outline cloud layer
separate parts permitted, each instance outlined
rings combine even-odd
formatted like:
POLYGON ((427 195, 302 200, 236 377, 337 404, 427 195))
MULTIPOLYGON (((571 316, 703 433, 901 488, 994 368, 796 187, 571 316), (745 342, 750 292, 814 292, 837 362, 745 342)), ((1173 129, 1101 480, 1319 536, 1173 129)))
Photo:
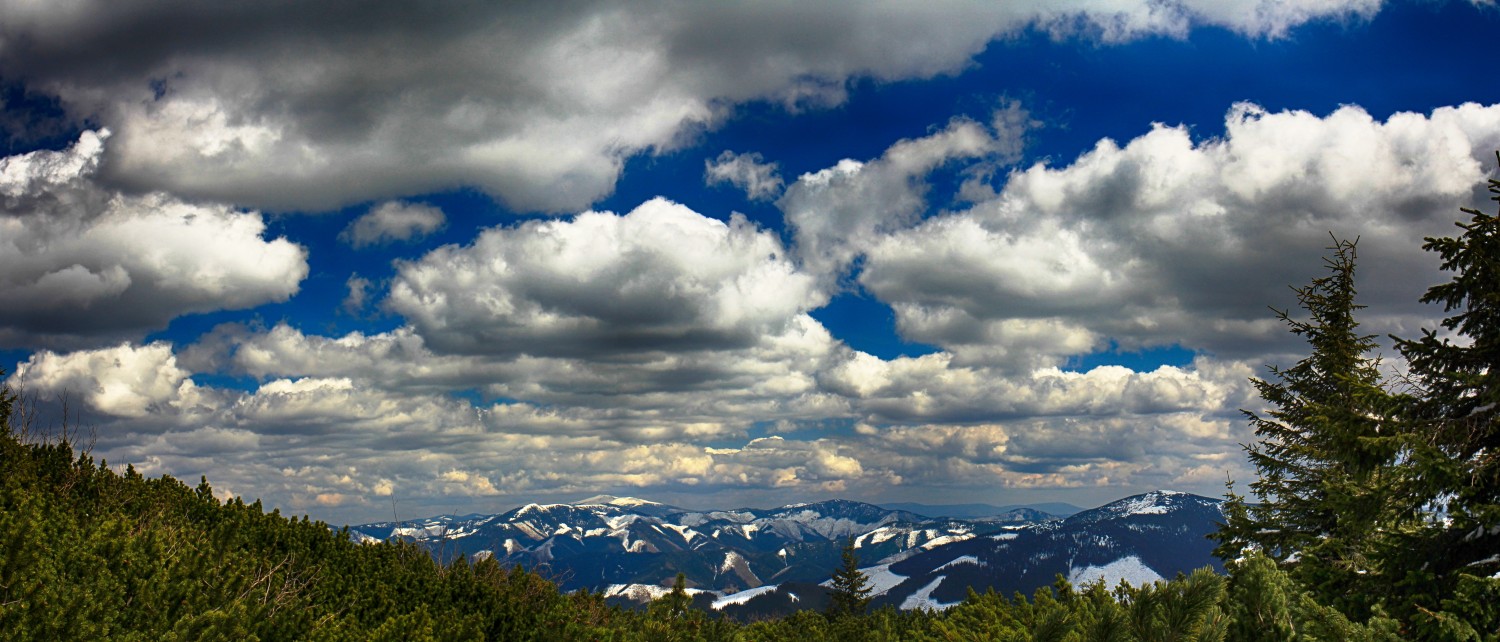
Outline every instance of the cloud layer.
POLYGON ((305 249, 283 238, 265 240, 262 216, 220 205, 190 203, 161 192, 129 194, 102 187, 96 180, 97 167, 111 140, 106 132, 85 132, 72 147, 58 152, 40 151, 0 159, 0 300, 0 347, 66 347, 98 345, 160 329, 172 319, 190 313, 243 308, 286 299, 295 294, 308 271, 305 249))
POLYGON ((1223 130, 1200 123, 1138 123, 1135 134, 1041 161, 1027 154, 1034 138, 1067 125, 1033 114, 1033 98, 986 87, 977 107, 855 157, 779 158, 775 143, 699 144, 717 127, 745 113, 836 114, 852 87, 962 74, 986 48, 1038 33, 1105 52, 1118 43, 1212 26, 1249 38, 1281 38, 1308 21, 1370 19, 1378 0, 1158 0, 842 5, 827 4, 499 3, 223 4, 84 2, 0 5, 0 76, 58 100, 70 120, 90 126, 70 147, 0 159, 0 347, 27 351, 8 381, 51 410, 64 397, 97 432, 95 454, 151 474, 210 475, 218 488, 333 520, 383 518, 393 500, 420 512, 494 510, 513 503, 620 491, 691 504, 705 494, 759 504, 835 494, 854 498, 995 497, 994 489, 1069 489, 1094 500, 1159 486, 1214 494, 1225 476, 1250 476, 1238 446, 1250 438, 1237 410, 1257 404, 1247 379, 1301 349, 1264 307, 1295 305, 1287 286, 1315 277, 1330 234, 1359 239, 1365 329, 1411 335, 1436 313, 1414 301, 1439 275, 1419 239, 1450 232, 1458 207, 1476 204, 1500 139, 1500 106, 1468 104, 1376 117, 1354 104, 1323 113, 1223 103, 1223 130), (906 357, 862 352, 828 312, 854 297, 892 315, 898 338, 932 348, 906 357), (650 197, 601 212, 626 166, 655 153, 689 169, 650 197), (1171 347, 1186 355, 1174 365, 1076 367, 1104 353, 1171 347), (472 187, 526 218, 466 221, 472 187), (174 324, 174 319, 229 310, 246 312, 174 324), (358 216, 301 212, 359 206, 358 216))
POLYGON ((103 172, 115 184, 255 207, 311 210, 463 186, 476 186, 519 210, 577 211, 611 192, 627 156, 677 148, 697 130, 717 125, 746 101, 773 101, 796 109, 840 104, 850 79, 903 80, 958 71, 994 38, 1036 26, 1062 39, 1081 35, 1115 42, 1150 35, 1184 36, 1192 25, 1220 25, 1255 37, 1276 37, 1309 20, 1373 15, 1379 0, 1127 2, 879 3, 853 11, 835 4, 647 2, 626 8, 589 2, 533 6, 446 1, 417 8, 399 2, 345 3, 315 7, 288 1, 239 6, 178 0, 154 3, 90 1, 5 6, 0 23, 0 75, 59 98, 73 118, 101 123, 117 132, 103 172))
MULTIPOLYGON (((430 503, 551 497, 606 488, 649 494, 720 492, 755 497, 777 492, 889 495, 905 487, 1063 488, 1176 485, 1211 493, 1225 473, 1247 475, 1237 444, 1248 438, 1236 410, 1257 403, 1247 382, 1264 360, 1298 348, 1260 307, 1315 274, 1327 231, 1360 236, 1369 327, 1397 331, 1431 321, 1411 300, 1436 273, 1415 239, 1447 230, 1457 206, 1475 201, 1487 150, 1500 145, 1500 107, 1467 105, 1376 120, 1355 106, 1322 116, 1241 105, 1228 110, 1224 137, 1194 140, 1186 128, 1157 125, 1123 145, 1106 139, 1068 165, 1015 168, 989 196, 924 218, 934 169, 990 165, 1003 137, 991 126, 960 118, 922 138, 898 141, 876 159, 846 162, 799 177, 775 203, 785 211, 791 243, 735 214, 724 222, 660 197, 623 214, 595 211, 486 229, 469 244, 443 246, 398 264, 387 287, 352 284, 403 323, 389 332, 320 336, 284 323, 268 328, 227 324, 189 345, 133 344, 33 354, 10 380, 46 400, 68 393, 102 426, 101 455, 178 475, 211 468, 225 485, 326 515, 362 514, 393 493, 430 503), (846 287, 861 287, 894 309, 899 333, 942 349, 934 354, 886 359, 851 349, 809 315, 846 287), (1189 365, 1140 371, 1118 366, 1063 371, 1064 361, 1112 345, 1130 348, 1171 343, 1200 353, 1189 365), (257 384, 244 391, 199 384, 197 372, 251 378, 257 384)), ((85 184, 100 142, 87 136, 74 150, 8 160, 8 185, 85 184)), ((252 247, 286 250, 292 285, 301 275, 301 250, 283 241, 266 243, 253 225, 252 247)), ((125 197, 90 187, 73 191, 81 202, 134 203, 161 196, 125 197)), ((188 221, 258 221, 255 215, 209 209, 188 221)))

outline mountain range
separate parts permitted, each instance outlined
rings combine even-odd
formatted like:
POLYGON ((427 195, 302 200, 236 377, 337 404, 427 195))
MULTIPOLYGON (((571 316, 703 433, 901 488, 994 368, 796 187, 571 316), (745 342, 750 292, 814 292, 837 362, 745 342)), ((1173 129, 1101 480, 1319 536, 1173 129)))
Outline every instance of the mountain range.
MULTIPOLYGON (((350 537, 364 542, 397 538, 417 542, 445 562, 460 555, 541 570, 563 589, 603 592, 614 602, 640 604, 666 592, 679 572, 684 574, 697 605, 744 618, 778 615, 801 608, 822 608, 829 576, 840 563, 841 550, 851 539, 873 589, 873 605, 903 608, 942 608, 962 600, 969 590, 1029 593, 1060 574, 1077 583, 1094 581, 1144 583, 1206 566, 1223 570, 1206 536, 1217 529, 1222 517, 1220 500, 1170 491, 1153 491, 1061 517, 1029 507, 995 507, 993 514, 975 516, 969 505, 965 517, 938 516, 847 500, 832 500, 766 509, 690 510, 635 498, 603 495, 565 504, 529 504, 498 515, 447 515, 412 521, 373 523, 350 527, 350 537)), ((935 512, 959 512, 950 507, 924 507, 935 512)))

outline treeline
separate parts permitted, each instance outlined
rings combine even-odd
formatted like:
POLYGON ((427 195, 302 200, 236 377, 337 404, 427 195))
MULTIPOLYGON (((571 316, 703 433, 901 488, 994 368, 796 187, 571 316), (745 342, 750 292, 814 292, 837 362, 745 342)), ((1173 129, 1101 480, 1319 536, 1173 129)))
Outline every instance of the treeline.
POLYGON ((1445 307, 1443 327, 1394 342, 1406 366, 1399 378, 1383 371, 1372 336, 1360 334, 1355 284, 1356 242, 1334 240, 1325 276, 1298 290, 1302 312, 1279 315, 1310 347, 1308 358, 1254 381, 1268 408, 1248 415, 1259 439, 1246 449, 1259 474, 1248 501, 1230 489, 1225 526, 1216 536, 1228 577, 1205 571, 1144 587, 1056 584, 1031 596, 973 595, 945 612, 867 611, 862 578, 848 550, 828 613, 806 611, 781 619, 742 624, 693 609, 682 584, 641 612, 611 607, 597 593, 564 594, 539 574, 485 560, 440 565, 424 550, 407 543, 358 544, 320 522, 289 518, 238 499, 219 502, 205 480, 194 489, 170 477, 148 479, 128 467, 122 475, 76 451, 68 439, 36 439, 15 428, 14 396, 0 388, 0 637, 17 640, 100 639, 179 640, 1031 640, 1065 641, 1500 640, 1500 322, 1500 219, 1469 209, 1458 236, 1426 240, 1453 278, 1429 290, 1422 300, 1445 307))

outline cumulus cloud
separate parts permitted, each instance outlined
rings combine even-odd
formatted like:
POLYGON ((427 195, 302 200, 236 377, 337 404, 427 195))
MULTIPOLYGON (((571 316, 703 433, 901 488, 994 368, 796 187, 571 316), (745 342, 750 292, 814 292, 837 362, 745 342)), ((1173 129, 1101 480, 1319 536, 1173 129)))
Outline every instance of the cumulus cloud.
POLYGON ((879 158, 866 163, 846 158, 833 167, 800 176, 776 202, 793 232, 800 267, 828 282, 842 277, 854 260, 869 244, 889 233, 915 223, 926 209, 927 175, 936 168, 952 160, 979 158, 996 150, 997 141, 984 125, 963 117, 953 119, 945 128, 920 138, 897 141, 879 158))
POLYGON ((884 360, 856 350, 823 372, 821 382, 829 389, 850 398, 868 421, 883 423, 969 423, 1040 416, 1148 415, 1174 412, 1221 413, 1229 400, 1238 401, 1251 371, 1243 367, 1211 369, 1199 366, 1187 370, 1166 366, 1145 373, 1116 366, 1099 367, 1083 373, 1044 368, 1013 376, 989 368, 955 365, 953 355, 944 353, 884 360))
POLYGON ((782 192, 783 184, 776 163, 766 163, 759 153, 738 154, 726 149, 715 159, 705 161, 705 182, 710 185, 727 182, 744 191, 751 200, 766 200, 774 198, 782 192))
POLYGON ((742 433, 758 420, 814 420, 848 413, 847 405, 818 386, 816 372, 840 350, 835 340, 814 320, 804 315, 793 320, 781 334, 763 337, 753 345, 731 349, 649 353, 612 361, 584 356, 548 357, 479 354, 463 355, 433 353, 410 327, 374 335, 354 333, 340 337, 311 336, 283 324, 262 332, 226 325, 184 351, 182 361, 186 366, 261 379, 345 379, 401 394, 422 394, 469 390, 514 402, 485 407, 478 414, 483 423, 496 431, 541 435, 607 435, 615 439, 644 442, 742 433))
POLYGON ((436 231, 444 225, 446 218, 441 210, 433 206, 396 201, 391 201, 376 206, 353 222, 339 235, 339 239, 356 248, 419 239, 436 231))
POLYGON ((161 328, 175 317, 196 312, 244 308, 287 299, 296 292, 308 269, 305 249, 282 238, 268 241, 263 238, 265 226, 261 215, 218 205, 189 203, 159 192, 131 195, 100 187, 95 176, 110 135, 106 132, 84 132, 73 146, 61 151, 38 151, 0 159, 0 300, 0 346, 71 347, 106 344, 161 328))
POLYGON ((385 305, 408 320, 433 350, 456 353, 527 354, 534 356, 591 354, 604 359, 607 355, 655 350, 748 346, 764 335, 778 335, 794 317, 826 300, 811 278, 797 271, 777 237, 736 215, 728 223, 705 217, 670 201, 655 198, 623 216, 605 212, 587 212, 567 220, 538 221, 485 231, 471 245, 442 247, 415 261, 400 263, 385 305))
POLYGON ((1435 260, 1420 249, 1423 236, 1449 234, 1459 207, 1478 201, 1488 159, 1500 144, 1500 106, 1465 105, 1437 109, 1430 114, 1398 113, 1381 123, 1352 105, 1322 117, 1302 111, 1270 112, 1242 103, 1229 111, 1223 138, 1194 141, 1186 127, 1158 125, 1122 146, 1107 139, 1066 167, 1038 165, 1013 173, 997 197, 875 238, 867 246, 860 284, 895 309, 898 327, 907 338, 949 348, 962 362, 1001 365, 1022 369, 1053 363, 1111 340, 1128 348, 1177 344, 1231 358, 1295 349, 1292 338, 1266 312, 1265 305, 1294 306, 1287 285, 1307 282, 1320 268, 1330 232, 1344 239, 1359 237, 1361 297, 1371 307, 1364 319, 1371 332, 1414 332, 1431 313, 1414 302, 1435 277, 1435 260))
POLYGON ((106 173, 117 184, 257 207, 313 209, 463 186, 476 186, 520 210, 582 210, 611 191, 627 156, 673 148, 699 130, 720 123, 736 104, 767 99, 798 108, 839 104, 851 79, 895 80, 927 77, 960 69, 995 37, 1038 26, 1060 37, 1094 37, 1115 41, 1159 34, 1183 36, 1192 25, 1217 25, 1255 36, 1279 37, 1308 20, 1373 15, 1379 0, 1102 1, 973 3, 881 3, 856 9, 826 4, 672 3, 524 5, 442 3, 417 9, 395 1, 317 8, 294 2, 247 5, 190 2, 134 3, 97 0, 5 9, 0 31, 0 75, 56 97, 75 119, 102 123, 118 132, 106 173))
POLYGON ((143 346, 121 345, 109 348, 65 353, 41 351, 19 365, 6 383, 9 387, 48 397, 75 396, 92 410, 115 417, 140 418, 150 415, 175 416, 189 409, 199 398, 199 392, 189 373, 178 366, 171 346, 163 341, 143 346))

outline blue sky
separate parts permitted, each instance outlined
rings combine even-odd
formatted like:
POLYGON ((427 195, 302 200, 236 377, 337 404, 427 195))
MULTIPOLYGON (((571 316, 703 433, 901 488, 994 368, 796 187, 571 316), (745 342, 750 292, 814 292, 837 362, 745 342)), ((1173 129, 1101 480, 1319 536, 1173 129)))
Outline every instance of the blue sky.
POLYGON ((764 505, 829 497, 893 501, 1090 504, 1161 486, 1216 495, 1225 477, 1251 479, 1238 444, 1251 439, 1238 410, 1257 406, 1247 379, 1301 349, 1267 311, 1296 305, 1289 288, 1317 276, 1329 234, 1360 239, 1361 289, 1369 331, 1411 336, 1438 316, 1415 299, 1442 276, 1419 239, 1449 232, 1461 206, 1481 205, 1500 141, 1500 102, 1484 53, 1500 15, 1488 2, 1076 2, 1069 3, 777 5, 590 4, 524 11, 441 4, 419 12, 394 4, 209 6, 186 2, 45 6, 0 3, 0 192, 0 365, 49 417, 63 396, 95 434, 94 455, 153 474, 209 478, 218 489, 333 522, 381 519, 395 498, 413 514, 483 511, 610 492, 693 506, 764 505))

